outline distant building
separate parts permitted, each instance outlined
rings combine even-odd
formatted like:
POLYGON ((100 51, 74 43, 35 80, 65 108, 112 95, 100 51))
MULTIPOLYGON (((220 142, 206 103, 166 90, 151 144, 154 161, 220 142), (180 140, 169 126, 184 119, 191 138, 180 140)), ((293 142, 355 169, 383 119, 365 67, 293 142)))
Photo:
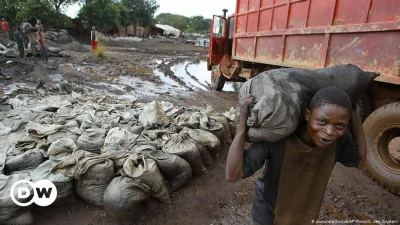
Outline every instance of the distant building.
POLYGON ((121 36, 119 37, 128 36, 136 36, 141 37, 145 36, 147 37, 150 35, 167 36, 172 34, 177 37, 181 35, 181 31, 173 27, 168 25, 156 24, 157 25, 147 27, 145 28, 138 26, 136 28, 136 35, 134 35, 134 29, 133 25, 126 26, 126 27, 119 25, 113 25, 115 26, 109 28, 107 32, 108 35, 113 36, 121 36))
POLYGON ((168 25, 158 24, 155 25, 155 31, 154 29, 152 30, 157 32, 156 33, 162 36, 166 36, 172 34, 178 37, 179 35, 180 37, 181 32, 180 30, 168 25))

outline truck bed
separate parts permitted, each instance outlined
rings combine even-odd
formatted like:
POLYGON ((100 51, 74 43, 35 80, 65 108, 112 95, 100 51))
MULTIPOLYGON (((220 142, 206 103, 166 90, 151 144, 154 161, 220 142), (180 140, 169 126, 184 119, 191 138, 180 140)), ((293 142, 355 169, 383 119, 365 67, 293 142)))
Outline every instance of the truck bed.
POLYGON ((237 0, 232 58, 237 60, 288 67, 315 69, 350 63, 356 65, 365 70, 382 73, 376 80, 400 85, 400 1, 396 0, 237 0))

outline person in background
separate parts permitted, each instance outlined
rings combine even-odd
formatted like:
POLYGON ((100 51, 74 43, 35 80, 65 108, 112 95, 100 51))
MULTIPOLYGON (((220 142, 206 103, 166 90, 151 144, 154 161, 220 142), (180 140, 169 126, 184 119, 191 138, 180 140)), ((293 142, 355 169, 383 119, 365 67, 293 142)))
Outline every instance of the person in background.
POLYGON ((25 37, 26 36, 25 48, 27 51, 28 47, 28 44, 31 44, 30 45, 32 56, 35 56, 36 52, 36 34, 35 34, 37 31, 36 27, 33 27, 30 23, 26 22, 27 20, 21 24, 21 28, 22 27, 25 37))
POLYGON ((14 33, 14 39, 18 47, 19 55, 19 57, 22 59, 24 57, 25 53, 24 48, 24 44, 25 36, 22 31, 21 27, 18 27, 16 31, 14 33))
POLYGON ((32 55, 34 57, 36 54, 36 37, 35 32, 31 31, 29 31, 27 37, 28 35, 29 44, 30 42, 32 55))
POLYGON ((10 39, 9 32, 9 26, 5 18, 2 18, 2 30, 7 39, 10 39))
POLYGON ((41 29, 44 35, 44 30, 43 26, 41 22, 41 20, 37 19, 37 24, 35 26, 36 30, 37 30, 41 29))
POLYGON ((97 49, 98 42, 98 38, 99 34, 98 31, 96 31, 95 27, 92 27, 91 35, 92 51, 93 52, 95 52, 97 49))
POLYGON ((43 26, 38 26, 37 37, 38 45, 38 49, 40 54, 42 58, 45 62, 48 62, 47 52, 45 42, 44 33, 42 27, 43 26))
POLYGON ((247 119, 249 115, 249 107, 253 101, 252 96, 247 96, 239 101, 241 116, 237 131, 228 153, 226 168, 226 179, 234 182, 252 175, 266 164, 264 172, 257 181, 252 211, 253 224, 258 225, 308 225, 317 220, 331 172, 336 162, 348 167, 364 167, 363 149, 365 145, 360 114, 358 107, 354 110, 349 97, 342 89, 330 87, 319 90, 313 97, 305 114, 305 123, 300 125, 292 135, 278 142, 265 142, 255 143, 245 150, 244 145, 247 132, 247 119), (353 137, 348 130, 348 126, 352 130, 358 145, 353 141, 353 137))

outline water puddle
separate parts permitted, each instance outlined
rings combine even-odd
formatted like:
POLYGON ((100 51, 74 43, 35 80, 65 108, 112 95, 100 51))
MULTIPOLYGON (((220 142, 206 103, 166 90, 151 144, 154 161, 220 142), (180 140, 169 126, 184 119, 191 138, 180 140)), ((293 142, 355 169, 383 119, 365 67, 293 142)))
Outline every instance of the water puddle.
POLYGON ((191 77, 190 77, 186 71, 186 67, 189 63, 189 61, 184 61, 186 62, 175 65, 171 67, 171 71, 173 71, 175 75, 176 76, 186 83, 187 86, 192 87, 203 90, 207 90, 207 88, 206 88, 197 81, 196 81, 191 77))
POLYGON ((192 63, 188 65, 187 70, 192 76, 196 77, 201 84, 203 84, 207 86, 211 86, 211 76, 210 74, 211 72, 207 70, 207 62, 205 61, 201 61, 197 63, 192 63))
POLYGON ((169 84, 159 86, 149 81, 145 81, 135 77, 130 77, 120 76, 117 82, 122 85, 130 87, 133 90, 129 93, 134 93, 135 95, 136 96, 141 95, 142 97, 147 96, 147 97, 152 96, 150 97, 158 96, 163 94, 168 93, 174 96, 176 95, 176 96, 185 91, 185 89, 181 87, 174 87, 171 85, 167 85, 169 84))
MULTIPOLYGON (((205 60, 201 60, 201 61, 190 63, 187 68, 188 73, 198 79, 197 83, 203 84, 203 85, 207 86, 211 86, 211 71, 207 71, 207 61, 205 60)), ((238 92, 242 83, 240 82, 226 82, 224 86, 223 91, 234 92, 238 92)))
POLYGON ((156 76, 160 78, 160 79, 165 85, 172 86, 180 86, 177 82, 168 77, 158 69, 155 69, 153 72, 156 76))

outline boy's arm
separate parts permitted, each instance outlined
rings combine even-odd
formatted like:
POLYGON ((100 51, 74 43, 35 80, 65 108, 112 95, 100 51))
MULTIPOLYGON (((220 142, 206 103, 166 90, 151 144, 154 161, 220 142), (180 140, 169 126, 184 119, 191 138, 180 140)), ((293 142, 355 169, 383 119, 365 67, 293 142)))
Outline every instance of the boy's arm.
POLYGON ((241 116, 236 135, 235 136, 230 147, 227 159, 226 172, 226 179, 233 182, 252 175, 257 171, 262 168, 264 164, 266 159, 269 159, 270 150, 268 144, 263 142, 259 143, 252 144, 249 149, 244 150, 245 141, 247 130, 247 119, 249 115, 249 105, 252 103, 253 99, 251 96, 247 96, 239 102, 240 108, 241 116))
POLYGON ((359 151, 361 158, 360 162, 358 167, 362 169, 365 165, 365 162, 367 154, 367 148, 366 143, 365 136, 361 119, 359 106, 357 104, 353 109, 351 117, 351 123, 350 130, 353 136, 354 140, 358 146, 359 151))
POLYGON ((252 96, 247 96, 241 99, 239 103, 240 107, 240 119, 236 134, 231 144, 228 154, 227 158, 226 171, 226 179, 230 181, 237 181, 241 179, 244 175, 243 167, 244 155, 244 149, 245 141, 247 130, 247 119, 249 115, 249 107, 253 100, 252 96))

